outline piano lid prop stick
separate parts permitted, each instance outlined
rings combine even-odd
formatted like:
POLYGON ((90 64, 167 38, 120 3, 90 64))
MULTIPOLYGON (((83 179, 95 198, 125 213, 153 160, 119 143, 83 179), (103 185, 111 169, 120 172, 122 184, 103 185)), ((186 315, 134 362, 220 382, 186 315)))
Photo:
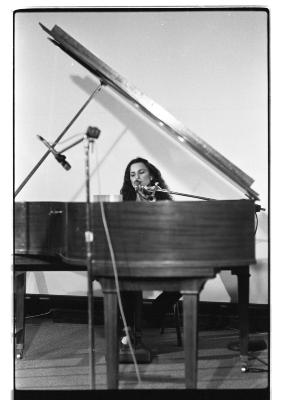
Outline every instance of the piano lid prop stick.
MULTIPOLYGON (((54 142, 52 147, 56 147, 55 146, 61 139, 67 131, 79 116, 89 103, 97 92, 99 92, 102 87, 103 83, 100 83, 95 89, 87 100, 83 105, 78 111, 69 123, 58 137, 54 142)), ((15 198, 18 194, 30 179, 39 167, 47 157, 50 153, 51 151, 49 148, 47 151, 42 157, 31 171, 16 190, 14 196, 15 198)))

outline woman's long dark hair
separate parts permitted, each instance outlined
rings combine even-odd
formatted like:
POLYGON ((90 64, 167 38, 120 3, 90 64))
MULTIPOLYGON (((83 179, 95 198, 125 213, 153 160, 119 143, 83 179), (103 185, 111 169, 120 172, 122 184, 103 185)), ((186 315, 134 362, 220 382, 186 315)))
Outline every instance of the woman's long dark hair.
MULTIPOLYGON (((138 157, 129 162, 125 170, 123 185, 120 191, 124 201, 136 201, 136 192, 133 187, 130 178, 130 168, 132 164, 139 163, 143 163, 148 169, 152 177, 151 186, 158 182, 158 186, 164 189, 169 189, 161 175, 160 171, 152 164, 148 160, 138 157)), ((172 196, 168 193, 162 192, 156 192, 155 194, 156 200, 172 200, 172 196)))

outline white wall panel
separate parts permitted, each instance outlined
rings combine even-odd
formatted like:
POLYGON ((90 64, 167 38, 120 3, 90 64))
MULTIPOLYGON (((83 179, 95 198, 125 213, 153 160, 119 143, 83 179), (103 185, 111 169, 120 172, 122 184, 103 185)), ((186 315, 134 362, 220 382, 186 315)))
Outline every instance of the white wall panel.
MULTIPOLYGON (((47 149, 36 137, 38 133, 51 142, 55 140, 98 84, 99 80, 46 39, 48 35, 37 24, 41 22, 50 29, 57 24, 142 91, 162 106, 255 180, 253 187, 260 195, 262 206, 268 208, 267 109, 267 35, 266 16, 264 12, 186 12, 129 13, 121 12, 53 13, 17 13, 15 20, 15 188, 19 185, 47 149)), ((243 194, 216 172, 142 116, 130 105, 106 87, 99 93, 65 135, 58 149, 65 147, 86 132, 88 126, 98 126, 102 131, 91 155, 91 194, 118 194, 121 186, 125 167, 132 158, 139 156, 147 158, 159 167, 170 188, 175 191, 222 199, 243 198, 243 194)), ((67 173, 50 155, 45 161, 17 197, 16 201, 85 201, 84 149, 82 144, 65 153, 72 167, 67 173)), ((79 273, 40 273, 29 273, 27 289, 31 293, 70 294, 86 293, 85 277, 79 273)), ((251 302, 267 303, 268 247, 267 212, 259 215, 259 225, 256 237, 257 265, 251 268, 251 302)), ((202 293, 201 299, 216 301, 233 301, 236 296, 236 278, 227 273, 209 282, 202 293)))

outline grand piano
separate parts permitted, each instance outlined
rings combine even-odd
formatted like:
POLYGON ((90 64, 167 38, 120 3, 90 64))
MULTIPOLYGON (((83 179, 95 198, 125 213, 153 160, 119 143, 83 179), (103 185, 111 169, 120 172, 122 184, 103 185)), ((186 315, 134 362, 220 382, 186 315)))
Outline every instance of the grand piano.
MULTIPOLYGON (((102 86, 107 85, 127 100, 134 107, 158 124, 160 128, 217 170, 245 194, 241 200, 217 200, 172 202, 166 201, 146 204, 131 202, 103 202, 91 203, 89 210, 86 203, 58 202, 14 202, 14 236, 15 306, 16 314, 15 333, 16 353, 19 358, 23 357, 24 341, 24 311, 25 271, 51 270, 56 271, 84 270, 88 272, 88 298, 90 307, 92 280, 98 280, 101 284, 104 296, 107 378, 108 389, 118 389, 117 294, 118 289, 115 272, 118 272, 119 290, 162 290, 181 291, 183 298, 184 351, 185 363, 185 384, 187 388, 197 388, 197 310, 199 294, 207 280, 215 277, 221 270, 227 269, 238 276, 238 294, 240 325, 240 355, 242 372, 248 369, 248 316, 249 286, 249 265, 255 263, 255 214, 261 207, 255 203, 259 199, 258 195, 251 187, 254 180, 242 171, 196 135, 185 127, 165 110, 132 85, 58 26, 50 30, 39 24, 50 36, 53 43, 99 78, 102 86), (87 244, 84 233, 89 230, 94 234, 94 240, 91 244, 91 260, 87 259, 87 244), (87 212, 90 212, 90 227, 88 223, 87 212)), ((90 312, 89 317, 90 357, 90 372, 91 388, 95 388, 95 368, 93 358, 93 325, 90 312)), ((32 172, 15 193, 16 196, 37 168, 32 172)))

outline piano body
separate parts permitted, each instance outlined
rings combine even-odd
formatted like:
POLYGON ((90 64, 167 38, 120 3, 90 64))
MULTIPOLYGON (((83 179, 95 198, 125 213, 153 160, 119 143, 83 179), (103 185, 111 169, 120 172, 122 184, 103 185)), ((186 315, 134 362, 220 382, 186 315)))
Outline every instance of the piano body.
MULTIPOLYGON (((99 280, 103 289, 105 306, 105 327, 107 346, 106 352, 108 389, 118 388, 117 298, 112 263, 105 234, 105 228, 101 214, 104 209, 115 253, 121 289, 132 290, 181 290, 183 297, 184 344, 185 362, 185 380, 187 388, 195 388, 197 384, 197 305, 200 291, 207 280, 214 277, 220 270, 228 269, 238 276, 238 283, 240 323, 240 352, 242 370, 247 369, 248 333, 249 265, 255 262, 254 239, 254 219, 258 194, 250 187, 253 182, 251 178, 202 140, 186 128, 171 115, 129 83, 60 28, 56 26, 50 31, 42 25, 56 45, 98 77, 104 85, 108 85, 153 120, 167 133, 195 152, 243 191, 248 199, 236 200, 219 200, 184 202, 162 202, 146 204, 131 202, 101 203, 91 203, 91 228, 94 233, 93 256, 91 262, 90 278, 99 280), (139 241, 141 236, 147 240, 139 241)), ((15 329, 17 357, 22 357, 24 342, 24 320, 23 299, 25 283, 25 271, 36 270, 87 270, 85 239, 86 221, 86 203, 42 202, 15 202, 14 217, 15 244, 14 249, 16 323, 15 329)))

